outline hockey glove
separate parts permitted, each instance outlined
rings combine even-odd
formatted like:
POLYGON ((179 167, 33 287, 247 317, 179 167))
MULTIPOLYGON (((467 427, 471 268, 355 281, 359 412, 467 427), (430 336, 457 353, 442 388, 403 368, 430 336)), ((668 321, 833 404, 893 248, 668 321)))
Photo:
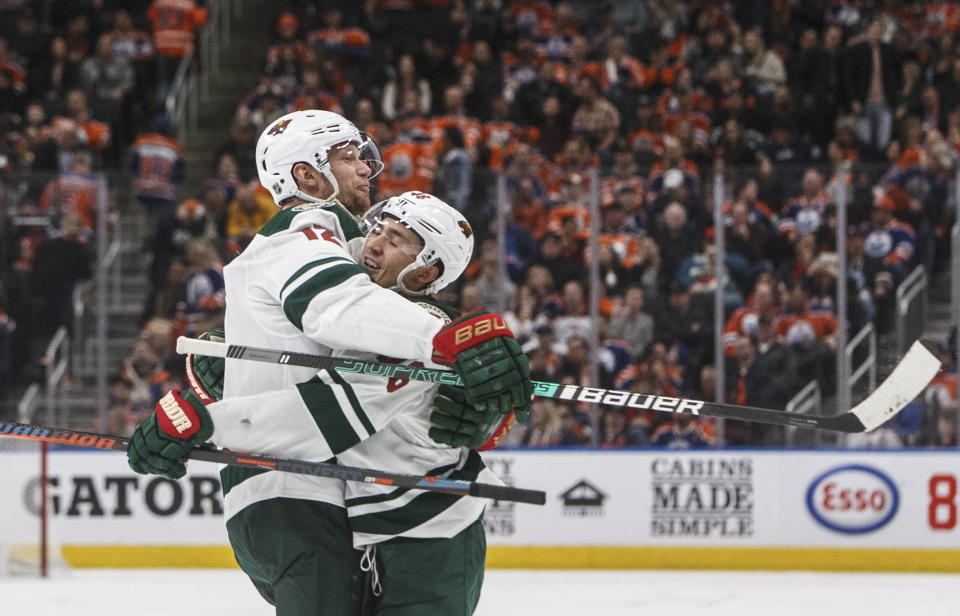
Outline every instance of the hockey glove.
POLYGON ((518 414, 529 412, 533 387, 529 377, 529 360, 523 353, 513 334, 501 316, 482 309, 478 309, 461 317, 445 326, 434 338, 435 361, 452 366, 463 380, 467 399, 476 410, 506 415, 514 408, 518 414))
POLYGON ((453 446, 462 446, 470 448, 476 448, 485 443, 498 426, 503 417, 501 414, 478 410, 471 405, 463 389, 455 386, 441 385, 434 399, 430 417, 429 437, 437 443, 453 446))
MULTIPOLYGON (((209 404, 222 399, 225 359, 221 357, 188 354, 185 360, 187 381, 191 389, 197 396, 203 404, 209 404)), ((225 342, 225 334, 223 329, 215 328, 200 335, 197 339, 219 342, 225 342)))
POLYGON ((213 422, 204 405, 193 392, 172 390, 156 404, 155 412, 141 422, 131 437, 127 450, 128 464, 136 473, 161 475, 171 479, 178 479, 186 473, 184 458, 191 449, 207 441, 213 434, 213 422))

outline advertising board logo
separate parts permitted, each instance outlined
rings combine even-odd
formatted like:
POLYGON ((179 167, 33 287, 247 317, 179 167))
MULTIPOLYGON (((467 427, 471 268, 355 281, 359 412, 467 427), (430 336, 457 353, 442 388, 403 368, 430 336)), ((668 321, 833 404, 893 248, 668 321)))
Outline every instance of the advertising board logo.
POLYGON ((656 457, 651 464, 651 534, 655 537, 728 537, 739 538, 752 536, 754 528, 753 512, 754 490, 751 458, 737 458, 678 456, 677 457, 656 457))
POLYGON ((603 514, 603 504, 608 496, 596 487, 585 480, 581 480, 558 496, 563 501, 563 515, 578 517, 598 516, 603 514))
POLYGON ((891 521, 899 508, 899 493, 893 481, 882 471, 865 465, 844 465, 826 471, 813 480, 807 491, 806 504, 811 515, 819 524, 832 531, 847 534, 863 534, 877 530, 891 521))
MULTIPOLYGON (((506 537, 513 536, 516 531, 516 514, 515 503, 504 501, 493 500, 489 501, 484 512, 483 523, 488 535, 506 537)), ((485 464, 493 472, 507 485, 514 485, 514 479, 512 471, 515 459, 508 457, 492 457, 484 460, 485 464)))

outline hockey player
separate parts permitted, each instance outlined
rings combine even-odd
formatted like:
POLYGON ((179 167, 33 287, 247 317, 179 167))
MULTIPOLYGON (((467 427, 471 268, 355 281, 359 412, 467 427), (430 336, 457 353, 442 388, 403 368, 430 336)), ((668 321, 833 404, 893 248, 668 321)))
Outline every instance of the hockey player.
MULTIPOLYGON (((216 428, 213 440, 237 428, 245 432, 244 425, 255 416, 259 422, 300 414, 341 412, 348 419, 359 405, 376 431, 357 445, 343 451, 329 429, 301 436, 287 455, 325 459, 335 456, 346 465, 393 469, 410 474, 440 474, 465 480, 500 483, 484 466, 476 450, 438 445, 430 436, 475 445, 489 438, 488 447, 510 427, 511 415, 491 439, 497 422, 487 422, 493 415, 472 410, 457 388, 442 387, 419 381, 322 373, 290 392, 273 392, 247 397, 235 397, 207 406, 216 428), (337 378, 354 408, 340 408, 344 403, 329 400, 329 380, 337 378)), ((485 535, 481 520, 484 500, 360 483, 346 483, 346 500, 355 547, 365 548, 364 567, 372 570, 372 602, 377 614, 469 616, 477 606, 484 573, 485 535), (446 573, 438 577, 430 572, 441 566, 446 573)), ((455 316, 451 311, 423 294, 438 291, 461 275, 472 254, 473 240, 469 224, 455 209, 429 194, 410 192, 377 205, 363 222, 370 228, 361 258, 379 285, 396 290, 447 323, 455 316)), ((201 399, 217 391, 215 358, 189 358, 201 399)), ((258 451, 270 446, 266 439, 260 444, 240 435, 233 440, 258 451)), ((354 357, 373 360, 374 355, 349 354, 354 357)))
MULTIPOLYGON (((282 209, 256 236, 244 253, 225 268, 227 292, 226 329, 229 343, 280 348, 320 354, 349 350, 429 362, 432 357, 456 370, 465 381, 463 400, 446 408, 465 414, 464 408, 487 417, 528 409, 531 391, 526 360, 501 317, 480 310, 445 325, 420 307, 375 284, 367 270, 350 258, 362 237, 355 217, 369 207, 369 179, 380 169, 375 157, 363 157, 376 147, 343 118, 330 112, 306 111, 286 115, 267 127, 257 144, 257 164, 262 182, 282 209)), ((238 561, 266 599, 277 606, 277 614, 356 614, 356 556, 350 545, 341 482, 305 476, 227 468, 222 473, 228 532, 238 561)), ((302 445, 322 443, 332 452, 345 450, 386 423, 373 424, 339 374, 314 375, 310 370, 228 361, 224 385, 225 404, 232 397, 268 393, 261 408, 235 423, 223 419, 223 430, 215 432, 216 422, 193 391, 171 392, 134 434, 128 454, 133 470, 179 477, 185 472, 182 459, 187 449, 212 439, 218 446, 250 450, 252 441, 262 453, 302 456, 302 445), (303 395, 305 414, 271 415, 272 393, 292 390, 303 395), (338 412, 321 412, 335 404, 338 412), (315 389, 302 389, 309 380, 315 389)), ((376 262, 371 260, 374 277, 378 276, 376 262)))

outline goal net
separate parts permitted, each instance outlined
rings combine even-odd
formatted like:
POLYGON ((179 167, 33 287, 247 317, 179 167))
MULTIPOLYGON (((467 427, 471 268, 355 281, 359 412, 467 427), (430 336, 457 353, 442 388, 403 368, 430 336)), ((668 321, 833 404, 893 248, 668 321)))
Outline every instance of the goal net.
POLYGON ((13 575, 26 576, 40 576, 55 575, 65 572, 68 568, 55 534, 50 495, 43 487, 45 482, 49 485, 46 475, 47 449, 44 444, 17 438, 2 437, 0 441, 0 465, 4 471, 0 475, 0 489, 3 495, 0 503, 0 577, 13 575))

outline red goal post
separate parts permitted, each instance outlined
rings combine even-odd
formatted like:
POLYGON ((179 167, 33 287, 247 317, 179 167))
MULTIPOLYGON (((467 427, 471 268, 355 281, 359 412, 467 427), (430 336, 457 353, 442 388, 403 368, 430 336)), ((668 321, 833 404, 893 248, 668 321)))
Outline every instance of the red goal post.
POLYGON ((0 502, 0 568, 0 577, 14 576, 46 577, 69 569, 56 538, 49 492, 50 478, 48 472, 49 444, 21 439, 0 439, 0 467, 4 468, 0 476, 0 489, 4 495, 0 502))

